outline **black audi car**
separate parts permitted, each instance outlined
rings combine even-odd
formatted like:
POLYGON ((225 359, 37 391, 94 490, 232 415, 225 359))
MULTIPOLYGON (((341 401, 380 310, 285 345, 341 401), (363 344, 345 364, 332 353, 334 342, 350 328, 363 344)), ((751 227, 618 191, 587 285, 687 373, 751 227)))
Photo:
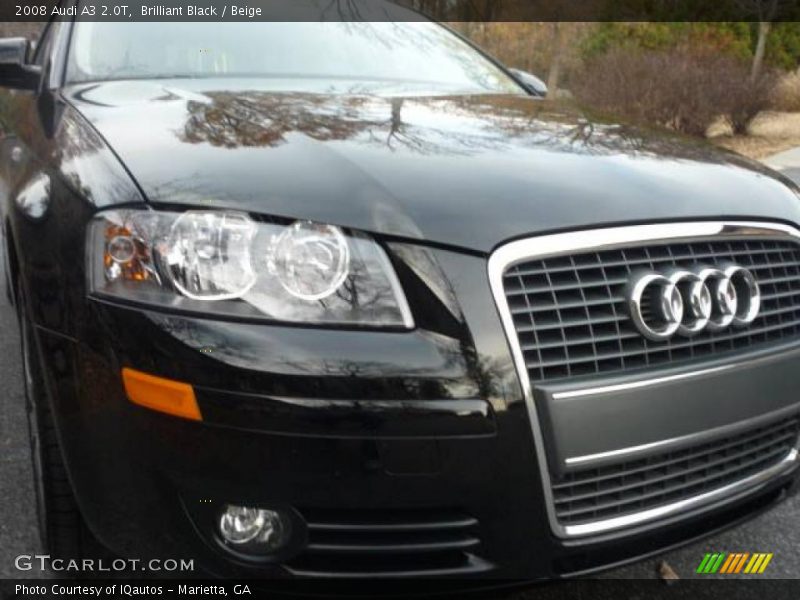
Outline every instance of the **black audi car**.
POLYGON ((735 524, 775 504, 796 489, 800 372, 800 206, 796 188, 763 166, 682 138, 603 121, 536 96, 502 67, 448 29, 411 14, 398 22, 173 23, 52 22, 32 52, 21 38, 0 41, 1 104, 0 201, 8 296, 19 312, 41 528, 52 555, 84 556, 95 542, 122 557, 193 557, 206 571, 222 576, 556 578, 587 573, 656 553, 735 524))

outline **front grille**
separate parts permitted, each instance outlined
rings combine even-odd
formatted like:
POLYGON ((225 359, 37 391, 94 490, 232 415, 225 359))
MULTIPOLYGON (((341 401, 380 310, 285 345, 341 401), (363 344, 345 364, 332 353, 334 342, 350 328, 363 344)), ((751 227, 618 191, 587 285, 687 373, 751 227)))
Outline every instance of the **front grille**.
POLYGON ((800 245, 791 239, 742 237, 674 243, 657 242, 628 248, 584 252, 522 262, 506 270, 503 276, 503 287, 530 379, 533 383, 563 378, 669 365, 742 351, 778 342, 800 339, 800 245), (698 264, 717 265, 730 260, 752 271, 762 290, 762 309, 756 320, 744 329, 731 328, 717 332, 703 332, 691 338, 675 337, 667 341, 652 341, 643 337, 627 314, 625 304, 625 288, 633 270, 644 269, 662 270, 672 267, 690 268, 698 264))
POLYGON ((480 543, 477 520, 461 511, 451 510, 358 510, 302 509, 302 514, 308 526, 308 541, 305 552, 284 566, 295 575, 318 577, 379 577, 460 576, 491 570, 491 565, 474 554, 480 543))
POLYGON ((552 480, 553 501, 557 520, 564 526, 602 520, 630 514, 669 504, 719 488, 764 470, 778 463, 787 456, 796 445, 800 428, 800 419, 796 416, 738 434, 717 439, 710 442, 643 458, 590 469, 576 471, 552 480))

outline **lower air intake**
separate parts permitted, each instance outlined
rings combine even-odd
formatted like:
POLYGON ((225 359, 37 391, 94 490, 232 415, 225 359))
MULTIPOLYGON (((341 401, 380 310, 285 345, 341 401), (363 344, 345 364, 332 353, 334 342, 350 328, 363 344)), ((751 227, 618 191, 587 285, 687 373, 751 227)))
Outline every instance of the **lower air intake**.
POLYGON ((796 446, 800 429, 800 417, 794 416, 734 435, 719 438, 713 441, 639 459, 626 461, 602 467, 577 471, 553 479, 552 486, 556 517, 562 525, 584 524, 637 513, 688 499, 742 480, 778 464, 788 456, 796 446))
POLYGON ((432 577, 462 576, 491 570, 491 565, 474 555, 480 544, 477 520, 459 511, 407 510, 373 511, 369 510, 316 510, 306 509, 301 511, 308 525, 308 544, 305 552, 284 566, 293 574, 306 577, 432 577))

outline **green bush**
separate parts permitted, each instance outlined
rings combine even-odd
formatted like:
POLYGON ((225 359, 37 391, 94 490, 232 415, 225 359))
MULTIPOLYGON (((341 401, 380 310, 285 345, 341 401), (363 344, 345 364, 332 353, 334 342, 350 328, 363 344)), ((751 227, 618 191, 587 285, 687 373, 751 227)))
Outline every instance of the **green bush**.
POLYGON ((582 48, 584 57, 590 60, 612 49, 621 48, 632 51, 641 50, 665 51, 688 46, 720 52, 741 58, 745 58, 751 55, 751 38, 750 25, 746 23, 700 23, 684 22, 676 23, 656 22, 650 23, 627 22, 623 23, 601 23, 585 40, 582 48))
MULTIPOLYGON (((687 45, 701 47, 742 59, 752 59, 757 41, 757 23, 734 22, 712 23, 689 22, 669 23, 665 22, 649 23, 600 23, 586 39, 581 49, 584 58, 590 60, 614 48, 622 47, 632 50, 670 50, 687 45)), ((767 65, 788 70, 797 68, 800 63, 800 23, 792 22, 774 23, 767 39, 765 61, 767 65)))
MULTIPOLYGON (((768 64, 787 70, 793 70, 797 68, 800 63, 800 23, 794 22, 774 23, 767 38, 767 42, 765 56, 768 64)), ((755 39, 755 30, 752 35, 755 39)))

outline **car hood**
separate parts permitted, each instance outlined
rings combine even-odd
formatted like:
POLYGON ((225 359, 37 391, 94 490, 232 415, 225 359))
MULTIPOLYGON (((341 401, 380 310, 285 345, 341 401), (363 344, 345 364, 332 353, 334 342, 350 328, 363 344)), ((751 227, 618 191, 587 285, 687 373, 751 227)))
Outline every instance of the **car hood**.
POLYGON ((527 96, 389 96, 271 91, 255 80, 184 80, 87 83, 69 88, 64 95, 94 126, 129 170, 150 203, 223 207, 291 218, 315 220, 378 233, 487 252, 508 239, 550 231, 629 222, 707 218, 757 218, 800 222, 798 198, 780 177, 760 165, 702 143, 660 133, 597 121, 573 110, 527 96))

